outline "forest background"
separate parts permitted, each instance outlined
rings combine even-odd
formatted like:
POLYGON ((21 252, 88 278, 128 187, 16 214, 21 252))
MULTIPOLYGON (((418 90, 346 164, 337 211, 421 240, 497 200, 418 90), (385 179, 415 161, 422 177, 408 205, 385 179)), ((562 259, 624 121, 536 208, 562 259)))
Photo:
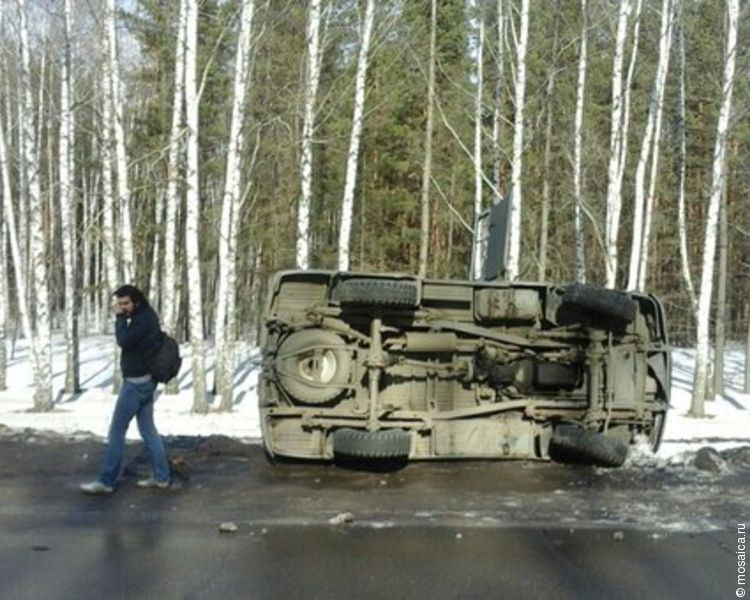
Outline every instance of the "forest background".
MULTIPOLYGON (((226 0, 3 0, 0 4, 0 148, 3 201, 0 258, 0 341, 21 335, 32 341, 37 410, 53 407, 50 331, 64 330, 68 347, 66 393, 78 389, 77 336, 109 330, 111 290, 128 280, 143 288, 163 318, 166 330, 192 345, 196 412, 206 412, 213 391, 229 409, 235 341, 255 339, 269 275, 287 267, 415 272, 430 277, 469 278, 473 218, 502 194, 514 202, 512 279, 586 282, 655 293, 664 301, 674 344, 699 346, 694 415, 701 417, 703 397, 722 392, 720 379, 706 383, 711 359, 718 374, 726 339, 745 340, 750 318, 750 176, 750 22, 747 2, 702 0, 226 0), (217 356, 216 381, 207 383, 201 356, 214 339, 217 356), (711 311, 701 328, 702 306, 711 311)), ((5 386, 5 343, 0 343, 0 388, 5 386)))

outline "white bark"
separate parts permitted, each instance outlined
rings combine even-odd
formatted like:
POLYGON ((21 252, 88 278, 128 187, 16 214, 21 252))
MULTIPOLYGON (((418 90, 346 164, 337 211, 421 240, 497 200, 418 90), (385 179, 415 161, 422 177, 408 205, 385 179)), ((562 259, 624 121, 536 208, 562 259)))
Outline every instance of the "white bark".
POLYGON ((347 164, 338 243, 338 270, 345 271, 349 269, 353 205, 358 165, 358 159, 364 113, 366 78, 369 60, 369 51, 374 19, 374 0, 367 0, 364 19, 361 32, 361 41, 356 74, 354 107, 349 148, 347 156, 347 164))
POLYGON ((690 415, 699 418, 704 417, 704 404, 708 372, 710 344, 710 311, 713 286, 714 264, 720 200, 725 176, 725 159, 734 82, 737 42, 737 30, 739 7, 739 0, 727 0, 727 29, 722 94, 713 159, 712 179, 705 233, 702 270, 697 319, 697 347, 690 415))
MULTIPOLYGON (((476 85, 474 101, 474 143, 472 159, 474 170, 474 192, 473 223, 477 224, 477 219, 482 211, 483 190, 482 183, 483 178, 482 149, 482 115, 483 77, 484 31, 484 14, 482 8, 476 2, 472 2, 471 7, 475 11, 474 18, 476 22, 475 70, 474 74, 476 81, 476 85)), ((481 241, 477 235, 474 239, 476 245, 471 254, 475 257, 472 262, 474 271, 472 277, 479 280, 482 276, 483 259, 480 255, 482 247, 481 241)))
POLYGON ((573 181, 575 203, 574 208, 574 222, 576 255, 575 280, 580 283, 586 283, 587 278, 586 269, 586 255, 585 234, 583 228, 582 207, 583 203, 582 180, 583 134, 583 113, 585 98, 586 77, 588 56, 587 47, 587 0, 581 0, 581 13, 582 17, 581 38, 578 67, 578 81, 576 91, 576 105, 574 123, 574 158, 573 181))
POLYGON ((713 370, 713 380, 711 388, 711 394, 707 400, 713 400, 716 395, 724 396, 725 392, 725 384, 724 373, 727 324, 727 278, 728 248, 728 218, 727 187, 725 182, 723 189, 720 210, 718 240, 719 251, 715 324, 715 348, 713 370))
MULTIPOLYGON (((5 140, 2 124, 0 124, 0 173, 2 177, 3 195, 3 228, 7 234, 10 250, 17 293, 16 298, 24 337, 29 341, 29 345, 32 350, 35 348, 34 335, 31 325, 27 300, 27 272, 25 266, 25 260, 19 240, 15 210, 12 198, 12 194, 7 147, 5 140)), ((32 353, 32 359, 36 358, 32 353)))
POLYGON ((427 100, 425 135, 425 152, 422 177, 421 202, 421 224, 420 243, 419 266, 418 273, 420 277, 426 277, 429 245, 430 219, 430 196, 432 165, 432 150, 434 107, 436 59, 437 1, 431 0, 430 39, 427 100))
POLYGON ((483 173, 482 162, 482 133, 483 91, 484 83, 483 70, 484 48, 484 15, 481 8, 477 8, 476 44, 475 69, 476 84, 474 108, 474 147, 473 151, 474 173, 474 221, 479 216, 483 208, 483 186, 482 177, 483 173))
POLYGON ((679 166, 678 201, 678 231, 682 276, 689 294, 692 311, 697 312, 697 300, 691 272, 687 241, 687 232, 685 186, 687 157, 685 128, 686 114, 685 79, 685 58, 684 37, 682 21, 682 3, 678 0, 677 4, 680 11, 679 20, 677 24, 679 71, 678 125, 677 129, 679 166))
POLYGON ((199 231, 200 209, 198 160, 198 101, 196 79, 198 0, 186 0, 186 9, 185 80, 186 132, 187 162, 186 185, 186 229, 185 248, 187 261, 190 341, 192 350, 193 402, 192 411, 205 414, 208 410, 206 391, 205 357, 201 275, 199 249, 199 231))
POLYGON ((79 389, 80 374, 79 363, 78 323, 80 290, 76 283, 76 212, 73 190, 73 165, 71 153, 73 144, 74 116, 71 100, 73 96, 71 65, 71 26, 72 0, 65 0, 64 7, 63 48, 61 70, 59 157, 59 198, 64 266, 64 295, 65 309, 64 328, 66 351, 65 393, 76 393, 79 389))
POLYGON ((515 90, 515 109, 511 187, 511 199, 509 225, 509 246, 507 272, 509 280, 515 280, 519 276, 520 264, 521 230, 522 200, 522 158, 524 139, 524 117, 526 70, 526 56, 528 40, 529 0, 522 0, 521 9, 519 38, 517 48, 517 60, 515 90))
POLYGON ((658 168, 660 137, 666 79, 668 73, 672 34, 673 13, 671 0, 662 0, 662 16, 661 20, 658 61, 644 133, 641 140, 641 147, 635 175, 633 231, 631 246, 628 281, 627 285, 628 289, 644 291, 651 215, 655 191, 655 186, 658 168), (648 194, 645 185, 646 171, 651 157, 649 190, 648 194))
POLYGON ((549 70, 546 94, 546 115, 545 136, 543 160, 542 205, 540 227, 538 277, 539 281, 545 281, 547 269, 547 251, 549 232, 549 219, 551 200, 551 163, 553 128, 554 110, 554 95, 557 73, 557 60, 559 29, 559 1, 555 6, 556 14, 555 18, 551 65, 549 70))
POLYGON ((298 211, 297 232, 296 263, 298 269, 308 269, 310 257, 310 216, 312 179, 313 143, 315 132, 316 99, 319 81, 322 51, 320 49, 320 0, 311 0, 309 5, 306 36, 307 46, 307 60, 305 78, 303 121, 300 167, 301 195, 298 211))
POLYGON ((36 329, 32 347, 34 358, 34 410, 45 411, 52 409, 52 385, 49 295, 41 195, 39 179, 39 164, 37 147, 33 127, 29 48, 25 0, 17 0, 21 43, 21 134, 24 139, 24 153, 22 159, 23 178, 26 182, 26 191, 28 198, 30 229, 30 256, 32 263, 32 283, 36 306, 36 329))
POLYGON ((619 217, 621 208, 620 185, 620 168, 623 131, 623 87, 622 74, 628 17, 631 9, 630 0, 620 0, 620 6, 613 63, 612 82, 612 105, 610 122, 611 126, 610 141, 610 153, 608 169, 607 203, 607 212, 605 232, 606 270, 606 286, 615 288, 617 269, 617 236, 619 225, 619 217))
MULTIPOLYGON (((9 287, 7 268, 6 239, 7 241, 6 230, 7 219, 3 213, 2 207, 0 205, 0 286, 3 286, 0 290, 0 391, 7 389, 7 373, 6 338, 8 317, 9 297, 8 291, 9 287)), ((7 162, 2 116, 0 114, 0 181, 3 199, 11 200, 11 188, 7 162)), ((0 32, 2 29, 3 14, 0 14, 0 32)))
MULTIPOLYGON (((107 285, 100 303, 105 307, 102 322, 105 334, 112 324, 106 312, 109 307, 111 295, 120 282, 117 267, 117 258, 120 248, 116 240, 114 220, 114 195, 112 175, 113 169, 112 148, 113 144, 111 127, 112 121, 111 112, 112 108, 110 80, 108 69, 108 61, 104 61, 105 67, 102 72, 102 87, 105 95, 102 101, 101 146, 100 150, 102 174, 102 261, 105 269, 107 285)), ((113 341, 112 351, 114 368, 113 373, 113 392, 118 393, 122 384, 122 371, 118 368, 120 352, 117 342, 113 341)))
POLYGON ((158 307, 158 314, 163 314, 163 303, 161 300, 161 289, 160 282, 163 281, 163 273, 161 257, 161 250, 163 235, 162 230, 164 223, 163 223, 165 200, 164 193, 158 192, 155 199, 154 216, 154 228, 155 232, 151 260, 151 266, 149 282, 149 296, 152 306, 158 307))
POLYGON ((117 201, 120 217, 118 242, 121 248, 122 258, 122 276, 125 281, 132 282, 134 275, 134 254, 132 240, 132 231, 130 207, 130 200, 124 130, 116 30, 116 0, 109 0, 108 10, 106 11, 107 27, 108 68, 111 108, 112 127, 114 132, 115 144, 115 160, 117 171, 117 201))
MULTIPOLYGON (((496 189, 502 189, 500 184, 502 155, 500 137, 501 133, 505 76, 504 71, 504 60, 505 28, 504 0, 497 0, 496 9, 497 14, 496 65, 496 78, 494 94, 493 128, 492 133, 493 169, 493 181, 496 189)), ((494 193, 496 203, 500 201, 500 196, 494 193)))
POLYGON ((185 53, 185 42, 187 14, 186 0, 181 0, 178 18, 174 84, 169 150, 165 218, 164 251, 164 274, 162 290, 162 297, 164 308, 163 319, 165 331, 172 336, 176 335, 178 312, 178 269, 176 263, 176 244, 178 216, 180 203, 178 188, 180 172, 180 159, 182 144, 182 123, 184 95, 185 53))
POLYGON ((240 185, 241 162, 244 148, 244 138, 242 127, 246 94, 249 77, 249 58, 252 35, 254 8, 254 0, 243 0, 240 27, 235 66, 233 100, 230 129, 229 145, 222 208, 219 243, 219 271, 215 325, 216 366, 215 371, 215 392, 221 396, 220 406, 223 411, 231 409, 233 399, 232 378, 234 370, 234 346, 235 340, 227 330, 227 320, 235 321, 234 311, 228 311, 236 292, 234 283, 236 278, 236 251, 241 190, 240 185))
MULTIPOLYGON (((103 262, 106 276, 107 290, 107 297, 112 293, 119 282, 117 270, 117 249, 114 228, 114 198, 112 174, 113 167, 112 158, 112 133, 110 128, 111 122, 111 101, 105 97, 102 102, 101 145, 99 151, 101 159, 102 177, 102 222, 103 262)), ((106 97, 109 78, 105 68, 102 74, 102 84, 106 97)))

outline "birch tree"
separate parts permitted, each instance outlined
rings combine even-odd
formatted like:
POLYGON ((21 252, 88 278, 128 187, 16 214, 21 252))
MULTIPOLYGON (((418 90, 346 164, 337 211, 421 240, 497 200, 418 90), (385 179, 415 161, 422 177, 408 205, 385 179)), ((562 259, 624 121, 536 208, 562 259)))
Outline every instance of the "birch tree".
MULTIPOLYGON (((3 209, 2 230, 7 236, 8 245, 11 252, 11 262, 13 270, 13 274, 16 284, 16 298, 23 334, 29 345, 31 352, 32 364, 36 366, 35 342, 29 314, 29 306, 27 300, 27 275, 26 264, 19 240, 16 215, 12 194, 8 147, 5 141, 4 127, 0 121, 0 175, 2 179, 3 201, 3 209)), ((8 93, 5 98, 10 98, 8 93)))
MULTIPOLYGON (((7 390, 7 366, 6 345, 7 329, 9 314, 9 285, 7 265, 8 265, 7 251, 6 218, 1 204, 0 206, 0 286, 3 286, 0 290, 0 391, 7 390)), ((0 187, 4 198, 11 199, 11 191, 10 178, 8 170, 2 114, 0 114, 0 187)), ((2 32, 5 13, 0 11, 0 32, 2 32)), ((11 101, 7 97, 6 102, 11 101)))
POLYGON ((684 282, 689 295, 691 308, 697 312, 697 300, 692 277, 687 242, 687 228, 685 190, 686 168, 687 159, 685 125, 686 119, 685 62, 685 53, 682 2, 677 0, 677 5, 679 12, 676 31, 678 46, 678 66, 679 70, 678 97, 677 132, 678 150, 678 232, 681 270, 684 282))
POLYGON ((367 0, 366 5, 364 19, 361 30, 361 39, 356 74, 353 118, 347 161, 340 225, 338 248, 338 270, 344 271, 349 270, 351 234, 354 196, 358 165, 358 158, 364 113, 366 78, 369 60, 369 51, 374 19, 374 0, 367 0))
POLYGON ((519 40, 517 46, 517 56, 515 90, 515 104, 514 127, 510 204, 509 232, 509 245, 507 273, 510 280, 515 280, 519 276, 520 264, 522 199, 521 177, 522 173, 522 158, 524 139, 524 116, 526 73, 526 55, 528 43, 529 0, 522 0, 521 7, 519 40))
POLYGON ((187 262, 190 342, 192 351, 193 401, 193 412, 204 413, 208 411, 205 360, 202 291, 199 249, 199 230, 200 208, 198 158, 198 101, 196 78, 198 0, 186 0, 186 39, 184 56, 186 124, 186 224, 185 250, 187 262))
MULTIPOLYGON (((475 71, 476 83, 474 109, 474 146, 473 150, 474 176, 474 220, 475 224, 483 208, 483 170, 482 147, 482 122, 484 75, 483 71, 484 55, 484 13, 481 3, 475 3, 476 15, 475 13, 476 25, 475 71)), ((478 261, 478 268, 482 261, 478 261)))
MULTIPOLYGON (((173 99, 168 158, 164 244, 164 275, 161 295, 164 308, 164 329, 169 335, 176 336, 178 312, 178 291, 179 271, 176 261, 176 242, 180 203, 178 189, 183 131, 183 107, 185 96, 184 84, 185 76, 185 44, 187 17, 186 0, 180 0, 178 19, 175 58, 173 99)), ((179 388, 176 377, 166 387, 166 394, 176 394, 179 388)))
POLYGON ((663 0, 659 44, 659 52, 657 68, 650 100, 644 133, 641 139, 641 147, 635 175, 633 231, 629 266, 628 289, 644 291, 651 217, 653 205, 659 158, 659 147, 665 88, 671 50, 673 14, 671 0, 663 0), (646 173, 649 157, 651 160, 648 193, 645 184, 646 173))
POLYGON ((122 276, 125 281, 133 281, 134 254, 132 242, 132 231, 130 207, 130 193, 128 183, 128 176, 123 119, 123 110, 121 94, 116 29, 116 0, 109 0, 108 8, 106 12, 107 46, 107 71, 109 78, 108 84, 109 90, 111 126, 114 132, 117 197, 117 205, 120 217, 118 243, 121 248, 122 258, 122 276))
POLYGON ((310 219, 312 176, 313 146, 315 127, 316 103, 322 57, 320 42, 321 0, 310 0, 308 11, 306 36, 307 54, 305 81, 302 139, 301 147, 300 168, 301 193, 298 211, 296 259, 297 269, 309 269, 310 249, 310 219))
POLYGON ((25 0, 17 0, 19 23, 21 58, 20 87, 21 101, 20 122, 23 141, 23 152, 21 168, 28 200, 30 228, 30 256, 32 263, 32 279, 36 305, 35 336, 28 340, 34 357, 34 408, 38 411, 47 411, 52 409, 52 388, 50 312, 49 294, 44 233, 43 210, 40 185, 38 153, 33 125, 28 32, 25 0))
MULTIPOLYGON (((504 67, 505 25, 504 0, 497 0, 496 7, 496 51, 495 64, 496 68, 495 79, 493 120, 492 139, 493 171, 493 180, 496 190, 501 190, 501 185, 500 181, 502 163, 501 138, 505 78, 504 67)), ((494 202, 499 202, 500 198, 495 194, 494 202)))
POLYGON ((715 327, 715 352, 713 368, 713 379, 711 387, 711 392, 707 399, 713 400, 715 395, 725 395, 724 367, 725 361, 727 306, 727 281, 728 247, 727 187, 725 180, 722 192, 722 198, 720 208, 718 238, 719 255, 717 285, 715 327))
POLYGON ((701 419, 704 415, 704 403, 707 385, 710 342, 710 311, 712 294, 716 245, 716 237, 721 196, 725 178, 725 160, 734 82, 736 55, 739 0, 727 0, 727 27, 721 100, 713 158, 712 177, 705 231, 701 280, 697 316, 697 347, 690 415, 701 419))
POLYGON ((254 0, 243 0, 235 66, 233 100, 224 192, 223 196, 219 243, 219 272, 215 329, 216 362, 215 371, 215 392, 221 396, 220 409, 231 410, 233 400, 234 346, 235 342, 234 338, 236 315, 227 309, 233 304, 229 298, 235 295, 237 237, 239 228, 240 188, 240 168, 244 147, 244 139, 242 126, 249 75, 249 59, 254 13, 254 0), (232 321, 228 328, 227 321, 232 321))
POLYGON ((554 109, 554 95, 557 72, 557 59, 559 28, 559 1, 555 7, 553 42, 551 65, 548 75, 545 103, 546 107, 545 139, 543 157, 542 204, 540 230, 538 276, 539 281, 546 281, 547 262, 548 232, 551 197, 551 187, 550 183, 554 109))
POLYGON ((631 9, 630 0, 620 0, 612 77, 612 99, 610 145, 610 156, 608 170, 605 235, 605 255, 606 287, 616 287, 618 258, 617 254, 617 240, 622 203, 621 190, 628 145, 627 140, 629 122, 630 90, 636 63, 640 20, 641 0, 637 0, 634 20, 633 37, 633 48, 624 87, 622 76, 628 20, 631 9))
MULTIPOLYGON (((110 304, 110 295, 116 288, 120 280, 117 267, 117 260, 121 247, 117 242, 115 234, 113 172, 113 162, 112 153, 113 143, 111 127, 112 121, 111 111, 112 107, 110 79, 107 66, 103 69, 101 79, 104 96, 102 100, 102 107, 101 138, 99 153, 101 158, 102 186, 102 261, 106 277, 106 288, 102 304, 108 308, 110 304)), ((122 371, 118 368, 114 368, 113 377, 113 392, 118 393, 122 384, 122 371)), ((112 341, 113 363, 116 367, 119 363, 120 349, 115 340, 112 341)), ((111 320, 107 319, 104 323, 104 327, 110 327, 111 320)))
POLYGON ((63 11, 63 49, 61 59, 60 94, 59 170, 59 199, 64 265, 64 287, 65 309, 64 330, 66 350, 65 392, 70 394, 78 392, 80 387, 79 362, 78 324, 80 289, 76 284, 76 211, 73 192, 73 166, 71 152, 73 142, 74 116, 70 100, 73 95, 71 65, 71 28, 72 0, 65 0, 63 11))
POLYGON ((435 86, 436 54, 437 4, 437 0, 431 0, 430 37, 427 101, 425 135, 424 156, 421 195, 421 221, 419 267, 418 273, 420 277, 427 277, 427 266, 430 230, 430 192, 432 172, 432 151, 435 86))
POLYGON ((576 93, 576 104, 574 122, 574 163, 573 167, 574 209, 574 225, 576 253, 575 258, 575 280, 580 283, 586 283, 587 279, 586 268, 586 255, 585 234, 583 228, 582 209, 583 203, 582 180, 583 120, 583 114, 585 98, 587 63, 588 59, 587 44, 588 33, 587 0, 581 0, 581 17, 582 21, 576 93))

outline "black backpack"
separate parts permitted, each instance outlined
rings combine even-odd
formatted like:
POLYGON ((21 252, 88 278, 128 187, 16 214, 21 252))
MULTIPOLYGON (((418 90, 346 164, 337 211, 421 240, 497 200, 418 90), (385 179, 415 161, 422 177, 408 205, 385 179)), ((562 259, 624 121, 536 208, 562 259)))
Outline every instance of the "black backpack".
POLYGON ((160 346, 151 356, 149 362, 149 367, 150 373, 154 381, 158 383, 166 383, 178 375, 182 361, 179 351, 179 347, 176 341, 166 333, 162 332, 162 340, 160 346))

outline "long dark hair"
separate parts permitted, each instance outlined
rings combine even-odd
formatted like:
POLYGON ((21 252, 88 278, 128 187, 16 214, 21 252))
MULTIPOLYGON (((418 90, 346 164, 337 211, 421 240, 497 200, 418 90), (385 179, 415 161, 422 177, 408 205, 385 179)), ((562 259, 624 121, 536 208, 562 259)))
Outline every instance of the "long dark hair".
POLYGON ((118 298, 129 297, 135 304, 140 305, 149 304, 144 294, 136 287, 130 284, 121 286, 112 294, 118 298))

